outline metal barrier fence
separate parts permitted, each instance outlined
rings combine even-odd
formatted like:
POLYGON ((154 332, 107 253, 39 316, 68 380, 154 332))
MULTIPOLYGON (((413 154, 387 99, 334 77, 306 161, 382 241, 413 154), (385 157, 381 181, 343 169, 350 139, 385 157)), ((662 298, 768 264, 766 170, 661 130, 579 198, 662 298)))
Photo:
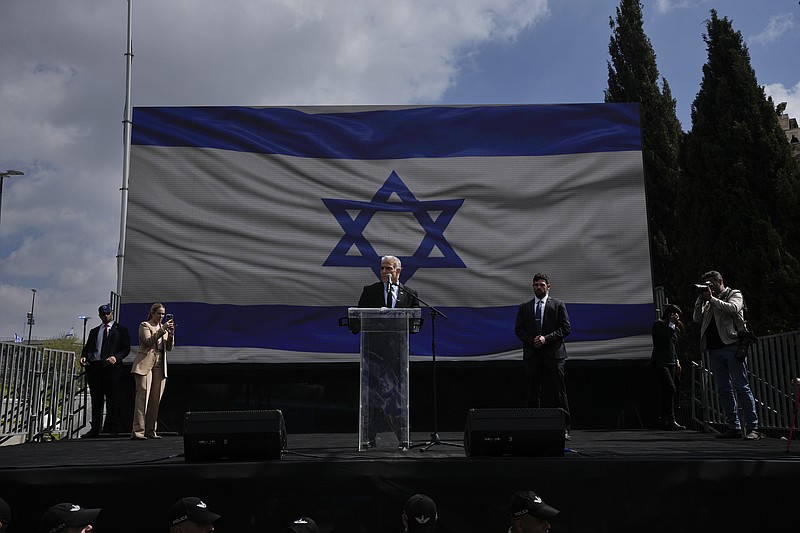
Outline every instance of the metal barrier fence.
POLYGON ((54 438, 76 438, 87 421, 86 389, 82 375, 75 366, 76 358, 75 352, 57 350, 15 343, 0 343, 0 385, 2 389, 2 401, 0 405, 0 443, 33 441, 54 438))
MULTIPOLYGON (((21 442, 51 438, 77 438, 81 430, 87 426, 88 396, 83 374, 75 365, 76 357, 75 352, 56 350, 16 343, 0 343, 0 385, 2 392, 0 407, 0 445, 12 439, 21 442)), ((755 398, 761 429, 781 433, 788 433, 792 426, 795 401, 792 380, 800 376, 800 331, 760 337, 751 347, 748 359, 750 383, 755 398)), ((691 363, 691 376, 692 380, 690 414, 693 423, 708 431, 717 431, 725 426, 724 416, 713 381, 707 351, 700 361, 691 363)))
MULTIPOLYGON (((747 360, 750 385, 754 395, 761 429, 782 434, 789 432, 792 426, 795 402, 792 382, 794 378, 800 377, 800 331, 760 337, 751 347, 747 360)), ((711 372, 707 352, 704 352, 701 362, 692 362, 692 395, 691 416, 693 421, 710 431, 716 431, 726 424, 711 372)))

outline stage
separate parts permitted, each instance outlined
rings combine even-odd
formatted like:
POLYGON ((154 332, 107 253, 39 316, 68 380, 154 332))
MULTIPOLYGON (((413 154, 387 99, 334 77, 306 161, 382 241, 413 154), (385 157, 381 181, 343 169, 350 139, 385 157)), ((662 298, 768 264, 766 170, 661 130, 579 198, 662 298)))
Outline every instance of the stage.
MULTIPOLYGON (((322 532, 401 532, 400 512, 405 499, 418 491, 429 495, 439 504, 439 532, 504 532, 509 525, 503 509, 512 491, 531 488, 563 513, 553 523, 553 532, 781 531, 795 528, 794 506, 800 496, 800 447, 796 441, 788 454, 786 440, 770 437, 757 441, 715 439, 712 434, 693 431, 630 430, 626 431, 574 430, 563 457, 466 457, 463 448, 441 444, 423 452, 415 449, 358 452, 356 434, 288 434, 288 449, 280 460, 186 463, 183 458, 183 437, 173 436, 141 442, 122 437, 37 443, 0 447, 0 494, 12 507, 13 519, 9 533, 37 530, 38 519, 47 506, 63 501, 104 508, 95 525, 96 532, 166 531, 166 509, 179 497, 193 495, 204 499, 211 510, 223 516, 215 525, 218 532, 282 533, 285 524, 297 516, 311 516, 320 523, 322 532)), ((464 433, 450 432, 439 434, 444 442, 461 443, 464 433)), ((430 434, 412 433, 414 444, 427 442, 430 434)))

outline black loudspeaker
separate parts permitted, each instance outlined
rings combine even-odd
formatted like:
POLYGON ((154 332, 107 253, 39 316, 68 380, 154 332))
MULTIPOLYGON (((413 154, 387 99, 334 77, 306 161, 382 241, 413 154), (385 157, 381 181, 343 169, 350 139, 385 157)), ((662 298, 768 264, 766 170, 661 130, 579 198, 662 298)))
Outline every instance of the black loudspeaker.
POLYGON ((508 408, 506 409, 469 409, 464 436, 464 445, 467 456, 564 456, 565 432, 564 411, 559 408, 508 408))
POLYGON ((254 410, 243 411, 186 412, 184 422, 184 455, 187 462, 223 460, 239 460, 280 459, 282 451, 286 449, 287 441, 284 419, 281 410, 254 410))

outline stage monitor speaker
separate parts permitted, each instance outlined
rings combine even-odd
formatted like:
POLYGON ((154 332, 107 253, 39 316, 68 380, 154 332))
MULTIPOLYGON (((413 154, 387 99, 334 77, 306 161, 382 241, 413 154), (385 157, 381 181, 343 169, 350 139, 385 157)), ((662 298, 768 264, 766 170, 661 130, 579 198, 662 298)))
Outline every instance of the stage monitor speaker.
POLYGON ((507 408, 505 409, 469 409, 464 436, 464 445, 467 456, 564 456, 565 432, 564 411, 559 408, 507 408))
POLYGON ((280 459, 282 451, 286 449, 287 441, 284 419, 281 410, 254 410, 250 411, 226 411, 186 412, 184 422, 184 454, 186 462, 224 460, 243 460, 280 459))

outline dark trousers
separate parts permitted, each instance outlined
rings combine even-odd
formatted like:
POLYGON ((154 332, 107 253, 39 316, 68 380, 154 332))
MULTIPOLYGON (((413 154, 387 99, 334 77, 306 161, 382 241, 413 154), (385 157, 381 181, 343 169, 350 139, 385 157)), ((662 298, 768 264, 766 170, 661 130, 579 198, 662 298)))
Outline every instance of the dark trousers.
POLYGON ((668 423, 675 420, 675 404, 677 389, 677 369, 676 365, 667 365, 657 364, 652 367, 661 386, 661 406, 660 410, 662 423, 668 423))
POLYGON ((101 362, 91 362, 86 368, 86 380, 90 390, 92 411, 91 429, 93 433, 107 432, 118 433, 122 431, 122 427, 119 410, 119 385, 121 378, 121 371, 101 362), (106 406, 106 414, 105 427, 103 423, 103 407, 104 401, 106 406))
POLYGON ((528 381, 527 396, 527 407, 533 408, 544 407, 560 407, 564 412, 564 420, 568 430, 571 426, 571 419, 565 381, 565 359, 554 359, 538 356, 525 360, 528 381))

